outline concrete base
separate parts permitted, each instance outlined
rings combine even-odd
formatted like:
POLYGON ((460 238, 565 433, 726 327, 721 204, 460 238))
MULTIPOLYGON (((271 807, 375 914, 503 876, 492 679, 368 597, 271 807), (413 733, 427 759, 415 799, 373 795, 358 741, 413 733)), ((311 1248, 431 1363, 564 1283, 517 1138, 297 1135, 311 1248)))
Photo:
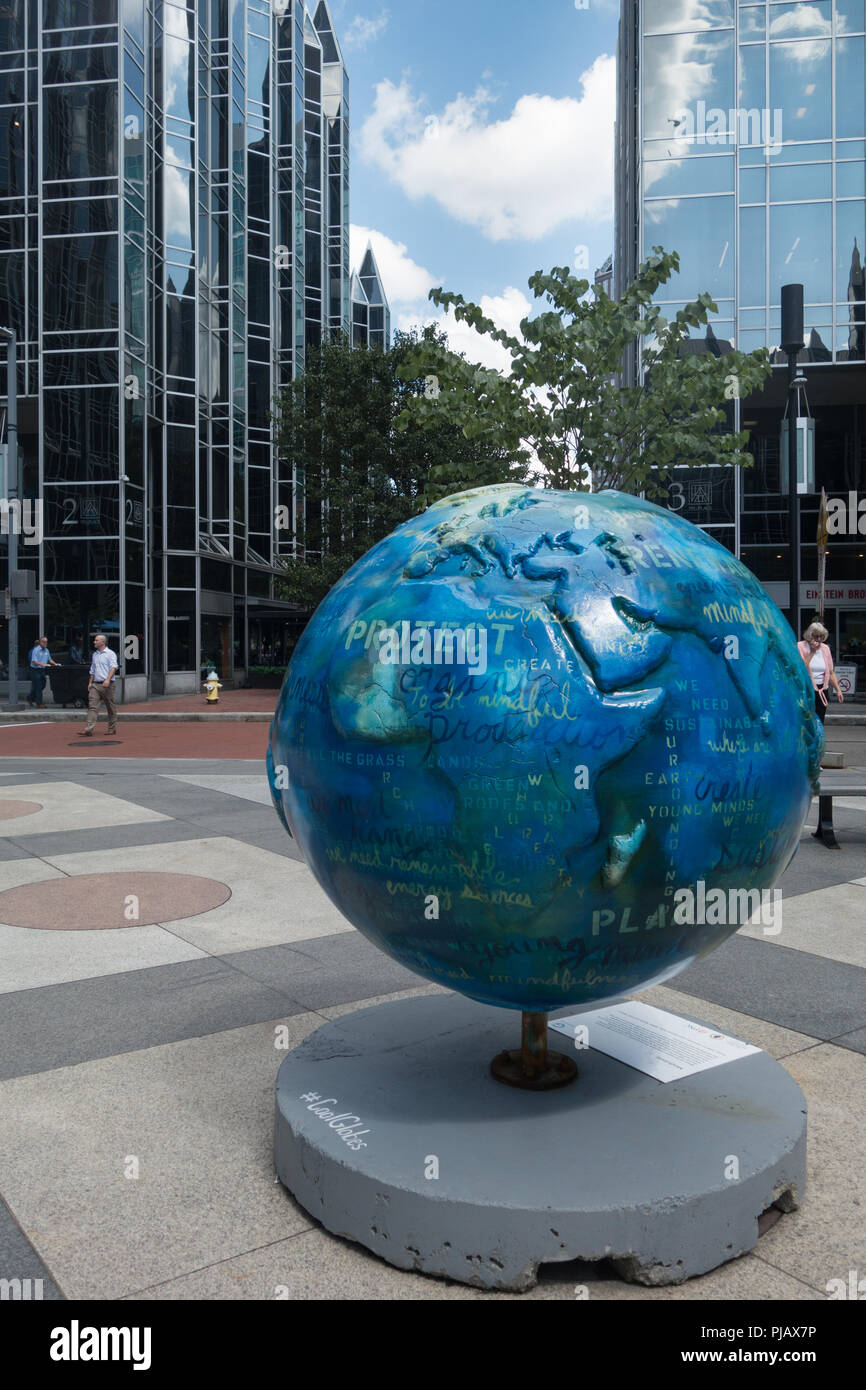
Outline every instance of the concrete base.
POLYGON ((805 1187, 806 1105, 801 1090, 781 1066, 762 1052, 666 1085, 591 1049, 579 1052, 579 1080, 564 1089, 535 1093, 506 1087, 489 1075, 492 1056, 519 1039, 520 1015, 444 994, 381 1004, 324 1025, 284 1059, 277 1080, 275 1158, 278 1177, 307 1211, 333 1233, 361 1243, 393 1265, 491 1289, 524 1290, 535 1284, 540 1263, 610 1259, 624 1279, 651 1285, 683 1282, 755 1248, 759 1217, 771 1204, 792 1211, 805 1187))

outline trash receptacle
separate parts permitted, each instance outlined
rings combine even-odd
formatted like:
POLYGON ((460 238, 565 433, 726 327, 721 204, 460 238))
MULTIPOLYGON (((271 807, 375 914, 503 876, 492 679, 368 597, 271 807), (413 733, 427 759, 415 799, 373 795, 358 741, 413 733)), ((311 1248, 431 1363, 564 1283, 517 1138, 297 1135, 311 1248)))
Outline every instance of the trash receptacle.
POLYGON ((54 703, 66 707, 72 705, 76 708, 84 708, 87 704, 87 692, 89 680, 89 668, 85 663, 49 667, 49 679, 54 703))

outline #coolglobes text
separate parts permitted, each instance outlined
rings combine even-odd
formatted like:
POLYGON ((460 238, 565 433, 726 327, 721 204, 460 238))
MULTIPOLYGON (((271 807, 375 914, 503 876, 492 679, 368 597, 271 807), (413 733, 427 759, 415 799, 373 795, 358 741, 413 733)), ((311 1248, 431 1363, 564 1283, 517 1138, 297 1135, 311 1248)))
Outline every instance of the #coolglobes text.
POLYGON ((318 1093, 309 1092, 300 1096, 301 1101, 308 1102, 307 1109, 325 1122, 351 1150, 356 1151, 367 1146, 361 1136, 370 1132, 369 1129, 357 1128, 363 1124, 361 1118, 348 1112, 337 1114, 326 1107, 337 1106, 339 1102, 334 1098, 322 1099, 318 1093))

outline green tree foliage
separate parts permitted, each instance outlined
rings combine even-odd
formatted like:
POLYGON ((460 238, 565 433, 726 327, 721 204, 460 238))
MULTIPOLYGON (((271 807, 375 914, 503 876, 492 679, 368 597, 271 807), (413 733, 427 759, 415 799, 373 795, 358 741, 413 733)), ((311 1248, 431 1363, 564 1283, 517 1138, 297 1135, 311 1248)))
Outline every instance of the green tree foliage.
POLYGON ((300 558, 285 560, 281 597, 312 608, 354 562, 395 527, 449 491, 526 479, 526 468, 517 452, 489 439, 469 438, 459 426, 443 418, 396 429, 396 419, 431 387, 423 375, 405 371, 411 355, 423 348, 448 352, 446 336, 429 327, 421 333, 398 333, 389 351, 352 346, 341 336, 307 350, 305 372, 286 389, 276 409, 281 453, 293 461, 304 482, 305 503, 296 521, 300 558))
POLYGON ((539 483, 557 489, 613 488, 663 499, 673 466, 710 464, 749 465, 748 434, 726 431, 726 404, 759 388, 771 370, 766 349, 747 354, 682 353, 692 330, 705 330, 709 313, 718 311, 706 292, 668 319, 652 301, 679 266, 679 255, 656 247, 620 300, 577 278, 565 266, 534 274, 528 283, 537 299, 545 299, 550 308, 522 321, 519 339, 502 330, 459 294, 433 289, 429 298, 511 352, 510 375, 473 364, 433 339, 416 343, 402 369, 409 377, 436 377, 438 395, 413 394, 397 424, 400 428, 439 427, 443 421, 460 427, 468 440, 493 441, 533 462, 539 483), (623 354, 637 342, 647 385, 627 388, 618 380, 623 354))

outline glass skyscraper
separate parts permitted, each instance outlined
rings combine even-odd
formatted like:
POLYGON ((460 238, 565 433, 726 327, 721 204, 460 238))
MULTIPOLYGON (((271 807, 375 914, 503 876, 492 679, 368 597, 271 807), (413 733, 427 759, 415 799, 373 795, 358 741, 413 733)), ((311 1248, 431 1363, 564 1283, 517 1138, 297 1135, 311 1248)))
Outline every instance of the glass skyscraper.
MULTIPOLYGON (((822 485, 833 495, 866 494, 866 294, 863 270, 866 241, 866 18, 864 0, 766 0, 624 0, 620 24, 616 164, 616 285, 620 292, 655 244, 680 253, 681 269, 658 298, 671 313, 708 290, 719 308, 701 348, 718 353, 767 347, 777 368, 761 396, 734 403, 732 425, 750 430, 754 468, 682 470, 669 504, 742 556, 783 608, 789 604, 787 497, 780 492, 780 432, 786 397, 785 357, 780 351, 780 290, 787 282, 804 285, 806 347, 801 357, 816 437, 815 493, 801 496, 801 621, 814 612, 817 507, 822 485)), ((862 652, 866 679, 866 534, 835 537, 830 549, 829 587, 836 595, 826 615, 836 653, 862 652)), ((626 381, 637 379, 637 357, 626 364, 626 381)))
MULTIPOLYGON (((213 662, 225 681, 252 661, 280 660, 286 608, 274 598, 278 556, 295 554, 294 530, 274 526, 277 515, 296 517, 304 504, 302 479, 276 449, 270 413, 275 395, 303 367, 305 348, 332 331, 350 332, 348 79, 326 0, 308 8, 299 0, 0 0, 0 321, 18 330, 20 436, 25 455, 24 493, 44 501, 39 611, 22 617, 22 648, 39 630, 61 649, 102 629, 118 647, 127 700, 154 691, 197 690, 204 662, 213 662)), ((23 565, 39 563, 22 545, 23 565)))

